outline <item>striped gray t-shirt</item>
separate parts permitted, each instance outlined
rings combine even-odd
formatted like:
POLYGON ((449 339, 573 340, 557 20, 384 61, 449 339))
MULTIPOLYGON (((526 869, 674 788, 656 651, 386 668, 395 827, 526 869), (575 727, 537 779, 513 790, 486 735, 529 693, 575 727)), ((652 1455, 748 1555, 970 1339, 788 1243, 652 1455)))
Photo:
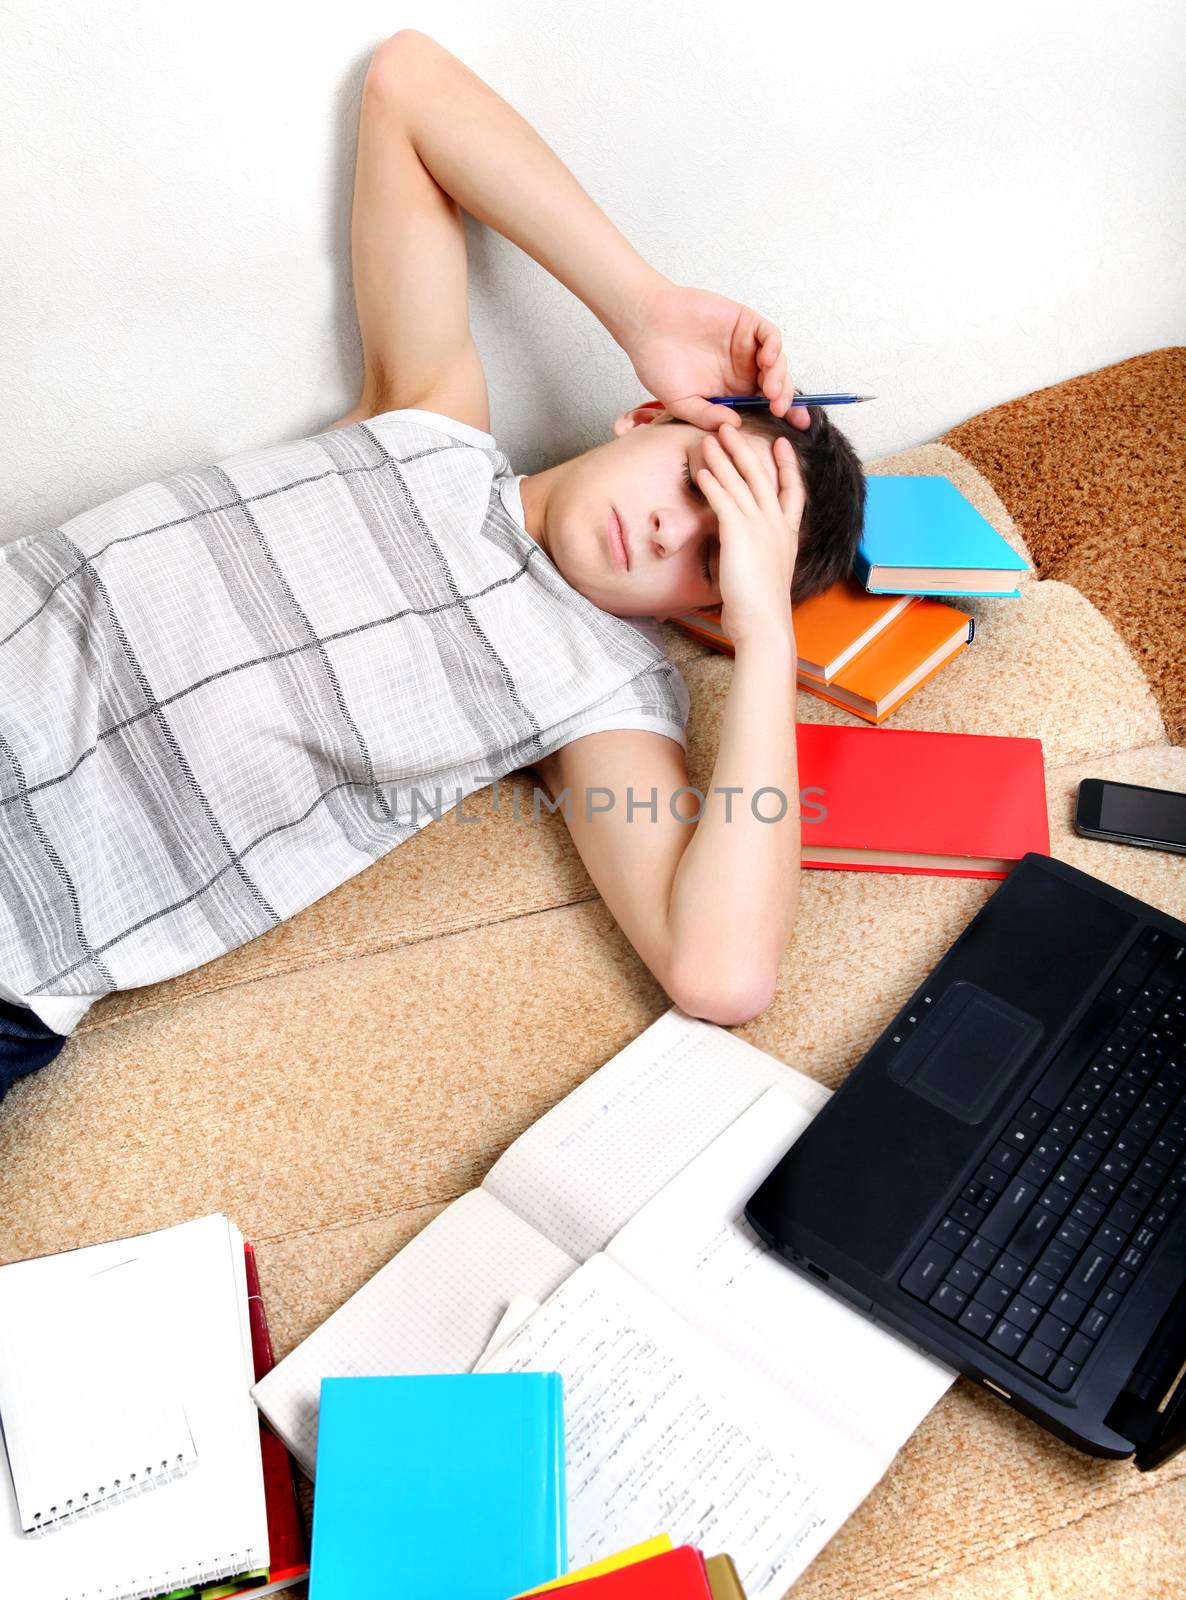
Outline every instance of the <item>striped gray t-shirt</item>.
POLYGON ((589 732, 612 727, 646 728, 685 743, 688 692, 653 622, 609 615, 571 587, 524 527, 518 477, 491 435, 429 411, 403 410, 152 481, 51 529, 0 548, 0 992, 66 1035, 102 994, 153 983, 195 968, 262 934, 351 878, 471 793, 589 732))

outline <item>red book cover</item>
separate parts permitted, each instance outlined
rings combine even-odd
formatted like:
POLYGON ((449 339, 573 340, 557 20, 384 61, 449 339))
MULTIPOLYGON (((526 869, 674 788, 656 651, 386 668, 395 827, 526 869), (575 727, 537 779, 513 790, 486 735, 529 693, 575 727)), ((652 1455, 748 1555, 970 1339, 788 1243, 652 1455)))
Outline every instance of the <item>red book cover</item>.
POLYGON ((800 723, 796 727, 804 867, 853 869, 1003 879, 1027 851, 1050 853, 1042 750, 1039 739, 800 723))
MULTIPOLYGON (((308 1573, 309 1565, 294 1481, 292 1460, 286 1447, 261 1419, 260 1428, 266 1511, 270 1551, 269 1585, 297 1581, 308 1573)), ((274 1357, 263 1304, 253 1245, 245 1241, 247 1287, 255 1381, 259 1381, 274 1366, 274 1357)), ((243 1593, 260 1592, 248 1587, 243 1593)))
POLYGON ((692 1546, 685 1545, 614 1571, 568 1585, 556 1591, 558 1596, 572 1596, 576 1600, 713 1600, 703 1555, 692 1546))

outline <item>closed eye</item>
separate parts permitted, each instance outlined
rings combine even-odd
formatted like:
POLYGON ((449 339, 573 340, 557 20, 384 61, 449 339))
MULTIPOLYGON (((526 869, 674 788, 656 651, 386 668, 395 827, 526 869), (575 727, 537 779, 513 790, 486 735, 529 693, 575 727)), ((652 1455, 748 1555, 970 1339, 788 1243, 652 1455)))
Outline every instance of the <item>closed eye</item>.
POLYGON ((691 475, 689 461, 685 458, 683 470, 684 481, 693 498, 706 507, 709 503, 707 498, 694 482, 691 475))
MULTIPOLYGON (((683 473, 686 486, 694 500, 706 507, 709 503, 707 498, 694 482, 691 475, 689 461, 685 458, 683 473)), ((707 542, 705 554, 702 564, 702 572, 707 583, 712 584, 714 580, 710 569, 711 557, 711 542, 707 542)))

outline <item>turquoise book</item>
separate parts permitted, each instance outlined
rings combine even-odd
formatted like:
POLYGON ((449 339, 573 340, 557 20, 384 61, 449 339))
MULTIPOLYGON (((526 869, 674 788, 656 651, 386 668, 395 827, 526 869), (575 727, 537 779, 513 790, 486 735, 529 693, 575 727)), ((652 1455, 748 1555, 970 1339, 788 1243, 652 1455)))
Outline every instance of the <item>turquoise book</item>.
POLYGON ((420 1600, 503 1600, 567 1572, 562 1379, 556 1372, 325 1378, 321 1381, 308 1600, 356 1600, 365 1595, 408 1595, 420 1600))
POLYGON ((1032 569, 945 475, 867 475, 864 530, 854 565, 855 574, 870 594, 908 594, 1019 598, 1015 573, 1032 569))

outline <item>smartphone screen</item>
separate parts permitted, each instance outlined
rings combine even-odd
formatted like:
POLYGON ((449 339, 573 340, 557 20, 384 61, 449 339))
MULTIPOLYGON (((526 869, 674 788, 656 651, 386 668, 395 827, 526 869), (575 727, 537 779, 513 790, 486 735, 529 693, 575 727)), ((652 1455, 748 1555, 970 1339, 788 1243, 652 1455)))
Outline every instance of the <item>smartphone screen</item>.
POLYGON ((1140 839, 1161 841, 1186 850, 1186 794, 1102 781, 1099 785, 1099 814, 1095 826, 1102 831, 1140 839))

